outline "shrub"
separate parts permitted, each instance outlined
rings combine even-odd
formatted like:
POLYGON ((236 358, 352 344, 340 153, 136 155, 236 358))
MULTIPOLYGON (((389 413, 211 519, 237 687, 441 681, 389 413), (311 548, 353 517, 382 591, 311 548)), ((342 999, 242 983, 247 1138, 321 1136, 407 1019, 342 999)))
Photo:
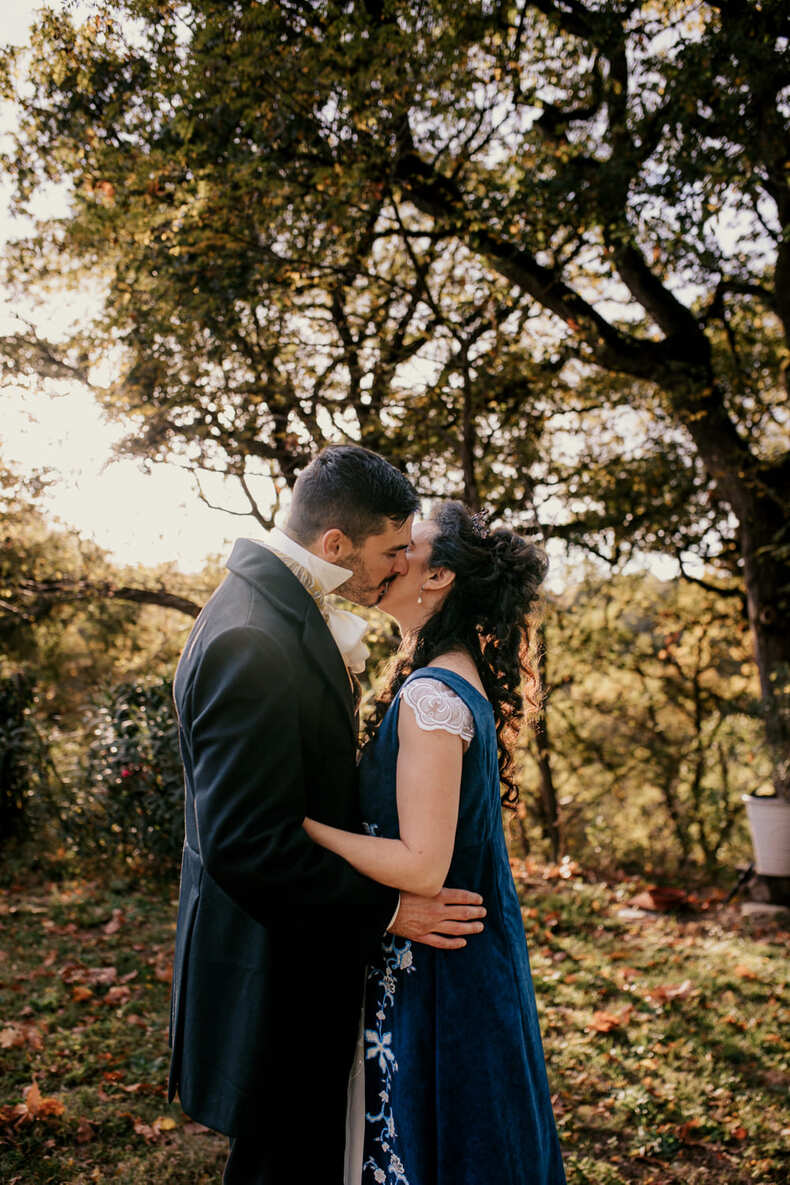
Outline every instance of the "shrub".
POLYGON ((24 834, 29 826, 31 805, 38 792, 47 788, 49 756, 36 728, 32 713, 35 696, 34 682, 25 673, 16 674, 0 679, 0 842, 24 834))
POLYGON ((83 834, 78 841, 83 851, 119 858, 139 869, 170 875, 177 868, 183 839, 183 777, 178 748, 177 723, 169 680, 146 684, 122 684, 115 689, 106 705, 99 708, 87 757, 87 793, 81 818, 83 834))

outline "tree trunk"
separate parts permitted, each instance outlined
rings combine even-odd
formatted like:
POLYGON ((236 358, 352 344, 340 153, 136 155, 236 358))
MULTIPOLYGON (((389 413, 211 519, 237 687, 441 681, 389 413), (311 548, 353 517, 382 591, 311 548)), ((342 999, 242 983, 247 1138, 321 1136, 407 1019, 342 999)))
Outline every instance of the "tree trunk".
POLYGON ((777 795, 790 802, 790 629, 788 625, 788 603, 790 599, 790 567, 777 547, 781 531, 787 529, 775 501, 764 498, 756 502, 754 512, 740 523, 739 528, 748 611, 755 658, 759 675, 764 723, 773 766, 773 782, 777 795))
POLYGON ((545 837, 550 843, 553 862, 558 861, 561 853, 561 837, 558 802, 552 773, 548 735, 545 714, 540 719, 536 732, 540 785, 542 829, 545 837))
POLYGON ((723 397, 710 371, 706 372, 708 357, 704 352, 697 357, 690 356, 686 380, 665 385, 676 419, 687 429, 698 450, 702 461, 722 498, 728 503, 738 523, 741 563, 755 658, 760 680, 763 720, 773 768, 773 786, 780 797, 790 800, 790 630, 786 629, 790 602, 790 565, 787 536, 790 516, 790 467, 786 461, 772 467, 756 459, 727 415, 723 397))
POLYGON ((465 358, 463 401, 462 432, 460 443, 460 454, 464 483, 464 501, 471 511, 480 511, 480 499, 476 471, 475 448, 477 440, 477 432, 472 399, 472 391, 468 363, 465 358))
MULTIPOLYGON (((556 863, 561 853, 561 832, 559 816, 559 807, 551 762, 551 749, 545 702, 544 708, 535 725, 535 737, 540 783, 540 797, 542 830, 551 847, 552 858, 556 863)), ((539 632, 540 644, 538 660, 538 669, 541 685, 545 688, 546 670, 546 638, 542 625, 539 632)))

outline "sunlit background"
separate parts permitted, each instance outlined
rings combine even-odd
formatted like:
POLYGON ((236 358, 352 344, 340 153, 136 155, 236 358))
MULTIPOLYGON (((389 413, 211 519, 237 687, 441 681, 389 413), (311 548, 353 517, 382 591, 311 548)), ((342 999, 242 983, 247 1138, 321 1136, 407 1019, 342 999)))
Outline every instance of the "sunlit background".
MULTIPOLYGON (((51 483, 41 502, 48 513, 108 550, 118 562, 151 565, 173 561, 182 571, 197 571, 209 556, 225 553, 236 534, 256 534, 257 526, 252 519, 236 519, 199 501, 191 475, 173 465, 149 464, 144 469, 138 461, 115 458, 112 449, 131 427, 128 423, 107 420, 90 391, 78 383, 52 382, 30 392, 11 386, 0 390, 0 444, 5 461, 25 471, 36 468, 50 469, 51 483)), ((47 336, 55 337, 92 308, 92 294, 63 293, 49 304, 20 308, 4 298, 0 307, 0 335, 23 330, 20 315, 47 336)), ((33 15, 43 7, 39 0, 6 0, 2 13, 3 41, 24 44, 33 15)), ((8 216, 8 187, 2 187, 0 211, 0 239, 4 241, 24 233, 26 225, 8 216)), ((55 192, 36 210, 39 215, 57 215, 64 207, 65 193, 55 192)), ((7 105, 0 107, 0 132, 4 137, 13 125, 14 111, 7 105)), ((232 505, 232 492, 216 490, 216 500, 232 505)), ((85 3, 76 10, 91 8, 85 3)))

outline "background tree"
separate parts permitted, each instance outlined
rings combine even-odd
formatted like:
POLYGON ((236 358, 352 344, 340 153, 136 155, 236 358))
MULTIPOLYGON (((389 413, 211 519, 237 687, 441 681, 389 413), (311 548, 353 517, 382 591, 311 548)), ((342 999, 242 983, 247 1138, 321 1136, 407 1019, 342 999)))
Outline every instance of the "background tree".
MULTIPOLYGON (((759 685, 749 651, 748 627, 737 601, 690 583, 661 581, 646 573, 604 579, 593 573, 551 603, 546 617, 548 698, 545 718, 551 738, 551 774, 560 807, 560 852, 571 853, 592 865, 689 873, 697 865, 710 874, 720 867, 732 868, 748 851, 739 798, 770 783, 771 765, 760 739, 759 685)), ((531 738, 524 756, 524 785, 543 784, 543 755, 539 735, 531 738)), ((547 833, 546 794, 524 796, 528 817, 547 833)))
MULTIPOLYGON (((120 842, 112 824, 134 790, 134 805, 160 823, 166 811, 180 821, 181 778, 176 796, 173 768, 178 759, 171 698, 161 681, 170 678, 192 618, 220 578, 210 566, 200 577, 187 578, 171 569, 121 569, 111 564, 101 548, 45 520, 37 500, 47 477, 32 474, 25 479, 0 465, 0 512, 4 524, 0 549, 0 839, 35 833, 37 848, 56 847, 65 839, 106 851, 120 842), (140 771, 133 787, 120 778, 119 770, 131 766, 140 771), (141 756, 134 762, 129 754, 135 743, 141 756), (123 723, 128 718, 134 722, 134 738, 123 723), (152 754, 157 754, 157 771, 151 774, 152 754), (79 830, 90 816, 91 831, 79 830)), ((127 856, 132 844, 124 831, 127 856)))
POLYGON ((176 4, 133 0, 103 4, 78 28, 66 12, 42 16, 18 94, 23 116, 16 149, 6 158, 22 211, 43 183, 67 183, 71 210, 11 251, 12 277, 23 286, 94 272, 105 286, 104 310, 89 330, 60 351, 23 333, 7 344, 12 366, 36 368, 43 357, 86 370, 96 357, 115 356, 121 378, 104 395, 109 405, 140 418, 134 447, 158 458, 175 456, 238 475, 261 522, 314 445, 342 433, 430 466, 429 488, 487 500, 527 526, 537 519, 609 557, 634 546, 704 554, 747 603, 777 790, 788 791, 788 482, 786 358, 788 327, 786 8, 780 1, 643 4, 539 0, 519 5, 362 3, 176 4), (251 491, 253 474, 268 474, 264 503, 251 491))

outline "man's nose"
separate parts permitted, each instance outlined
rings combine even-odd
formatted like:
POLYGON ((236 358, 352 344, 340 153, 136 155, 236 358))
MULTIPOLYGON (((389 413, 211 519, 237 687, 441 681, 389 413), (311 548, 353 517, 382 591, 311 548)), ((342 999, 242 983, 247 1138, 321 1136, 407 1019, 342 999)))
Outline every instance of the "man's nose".
POLYGON ((409 565, 405 550, 397 553, 394 570, 398 575, 407 575, 409 565))

